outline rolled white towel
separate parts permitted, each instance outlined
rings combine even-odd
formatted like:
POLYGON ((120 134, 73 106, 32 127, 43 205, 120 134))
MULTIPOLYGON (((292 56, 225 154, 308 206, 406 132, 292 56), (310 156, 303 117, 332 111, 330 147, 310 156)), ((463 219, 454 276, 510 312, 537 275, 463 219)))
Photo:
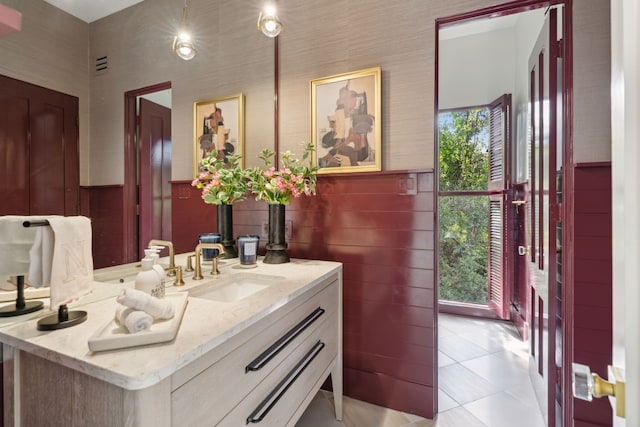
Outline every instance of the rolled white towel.
POLYGON ((155 319, 171 319, 174 315, 174 305, 169 301, 152 296, 140 290, 125 288, 120 293, 116 299, 119 303, 136 310, 141 310, 152 316, 155 319))
POLYGON ((139 310, 135 310, 129 307, 119 304, 116 310, 116 319, 121 325, 125 326, 130 333, 136 333, 150 330, 153 323, 153 319, 151 315, 139 310))

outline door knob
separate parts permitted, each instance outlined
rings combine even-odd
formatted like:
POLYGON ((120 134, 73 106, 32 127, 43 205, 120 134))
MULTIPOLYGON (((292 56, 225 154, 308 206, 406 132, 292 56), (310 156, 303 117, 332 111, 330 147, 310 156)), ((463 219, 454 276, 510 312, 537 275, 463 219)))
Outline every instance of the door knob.
POLYGON ((573 396, 582 400, 592 401, 594 397, 598 398, 606 396, 615 397, 616 405, 615 403, 616 416, 624 418, 625 414, 625 387, 624 370, 608 365, 609 378, 613 378, 615 382, 609 382, 604 380, 596 373, 592 373, 589 367, 582 364, 572 363, 572 376, 573 396))

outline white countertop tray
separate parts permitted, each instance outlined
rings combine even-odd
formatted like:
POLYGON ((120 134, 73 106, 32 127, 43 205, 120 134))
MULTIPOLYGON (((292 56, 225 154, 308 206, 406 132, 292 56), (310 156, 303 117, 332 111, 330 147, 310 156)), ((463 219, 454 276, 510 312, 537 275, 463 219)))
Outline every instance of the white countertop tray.
POLYGON ((177 333, 188 302, 188 292, 166 293, 165 299, 174 303, 175 313, 173 318, 165 320, 155 320, 150 329, 151 330, 135 333, 129 333, 125 326, 119 324, 115 319, 115 312, 114 318, 105 325, 99 329, 89 338, 88 343, 89 349, 94 352, 152 344, 164 342, 173 340, 177 333))

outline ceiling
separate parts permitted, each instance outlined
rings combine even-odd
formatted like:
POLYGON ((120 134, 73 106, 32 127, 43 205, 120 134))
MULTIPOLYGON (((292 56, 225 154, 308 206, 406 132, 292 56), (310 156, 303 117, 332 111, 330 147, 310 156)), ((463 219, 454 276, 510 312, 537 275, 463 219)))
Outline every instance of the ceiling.
POLYGON ((44 0, 48 3, 88 23, 92 22, 141 2, 144 0, 44 0))
POLYGON ((449 25, 441 27, 439 34, 439 39, 444 40, 475 35, 482 33, 511 28, 515 28, 518 24, 519 18, 523 15, 528 14, 537 15, 544 15, 546 8, 540 8, 515 14, 488 18, 482 18, 449 25))

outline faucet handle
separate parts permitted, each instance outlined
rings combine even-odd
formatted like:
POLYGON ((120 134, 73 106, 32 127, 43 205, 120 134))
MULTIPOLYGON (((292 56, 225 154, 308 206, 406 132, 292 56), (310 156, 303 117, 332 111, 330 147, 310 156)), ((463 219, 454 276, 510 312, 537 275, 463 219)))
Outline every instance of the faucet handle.
POLYGON ((210 273, 212 275, 219 275, 220 273, 218 267, 218 261, 219 257, 225 252, 220 252, 218 255, 218 256, 213 257, 212 264, 212 269, 210 273))
POLYGON ((192 272, 194 271, 193 264, 193 259, 196 255, 194 254, 190 254, 192 255, 187 256, 185 271, 186 272, 192 272))
POLYGON ((169 276, 169 273, 173 273, 172 276, 174 275, 175 277, 174 286, 178 286, 177 287, 185 285, 185 283, 183 279, 182 266, 177 266, 175 267, 170 267, 165 269, 165 270, 169 276))

